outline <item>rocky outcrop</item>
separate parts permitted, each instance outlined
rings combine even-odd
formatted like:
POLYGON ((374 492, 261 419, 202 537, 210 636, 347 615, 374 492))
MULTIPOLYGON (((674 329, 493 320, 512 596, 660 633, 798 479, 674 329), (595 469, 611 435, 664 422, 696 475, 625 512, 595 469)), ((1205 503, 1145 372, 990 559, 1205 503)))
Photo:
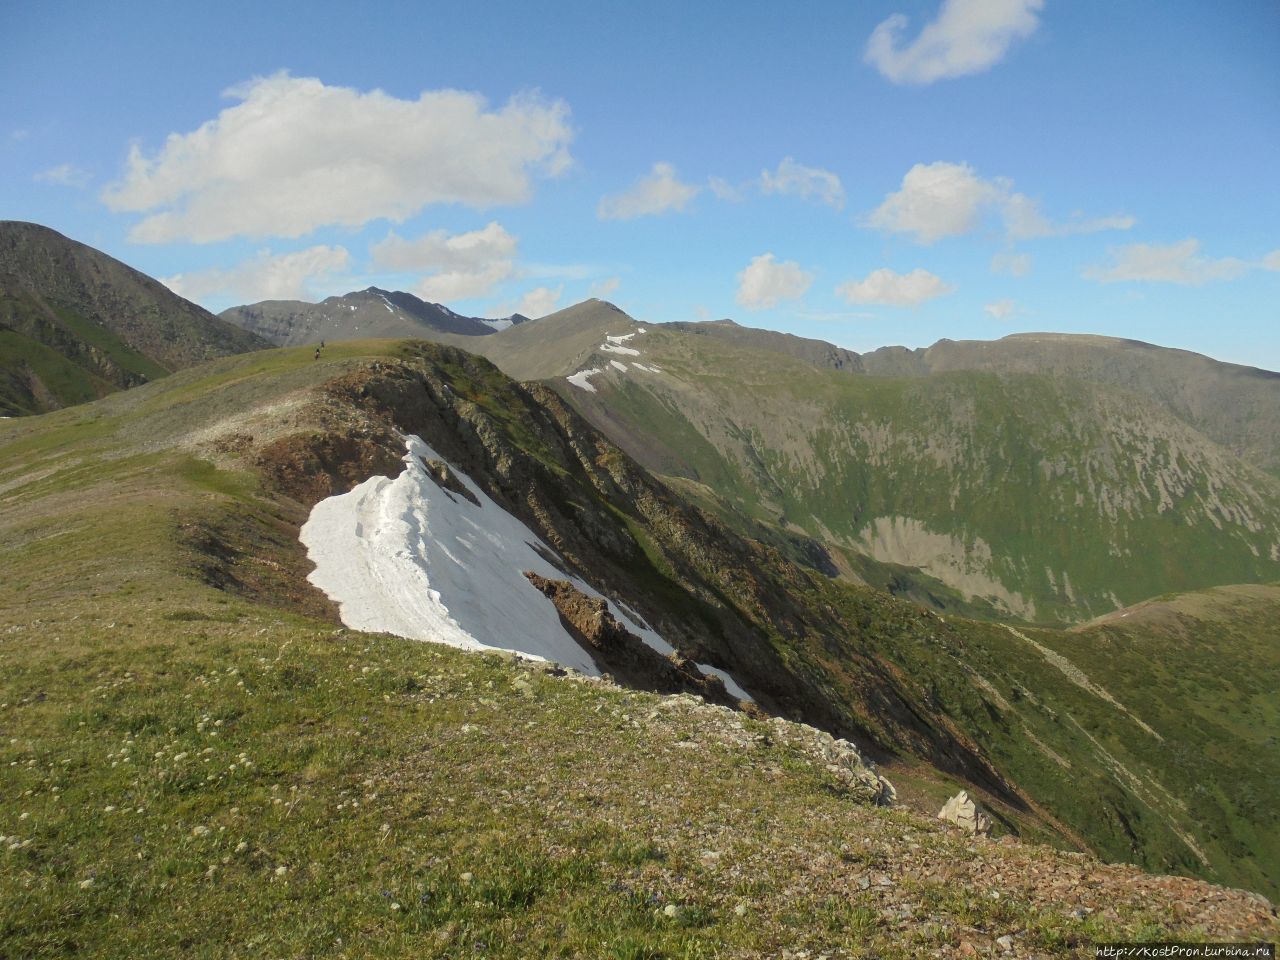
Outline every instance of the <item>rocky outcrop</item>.
POLYGON ((947 801, 937 815, 938 819, 953 823, 969 834, 978 835, 986 835, 990 833, 991 821, 977 806, 968 795, 967 791, 962 790, 947 801))
POLYGON ((525 577, 553 603, 566 630, 608 671, 628 686, 664 693, 694 693, 711 702, 729 705, 738 703, 726 690, 723 681, 716 675, 704 675, 693 662, 677 653, 663 656, 613 618, 604 600, 586 595, 568 581, 549 579, 526 570, 525 577))

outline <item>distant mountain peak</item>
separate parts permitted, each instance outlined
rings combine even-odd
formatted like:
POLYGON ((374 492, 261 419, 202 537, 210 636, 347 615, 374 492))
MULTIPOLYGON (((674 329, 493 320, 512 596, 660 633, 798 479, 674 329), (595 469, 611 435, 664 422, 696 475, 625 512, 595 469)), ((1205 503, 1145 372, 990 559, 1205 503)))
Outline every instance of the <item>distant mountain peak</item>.
POLYGON ((426 301, 409 292, 388 290, 372 285, 363 289, 328 298, 319 303, 296 301, 267 301, 230 308, 221 314, 224 319, 261 335, 281 347, 356 339, 418 339, 437 340, 443 337, 481 337, 491 335, 526 319, 505 318, 498 320, 465 316, 441 304, 426 301))

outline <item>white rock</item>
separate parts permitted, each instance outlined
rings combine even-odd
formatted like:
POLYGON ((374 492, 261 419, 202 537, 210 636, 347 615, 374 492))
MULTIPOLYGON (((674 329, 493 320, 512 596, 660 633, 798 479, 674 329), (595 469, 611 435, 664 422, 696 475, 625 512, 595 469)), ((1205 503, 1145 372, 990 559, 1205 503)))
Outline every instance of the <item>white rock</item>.
POLYGON ((966 791, 962 790, 947 801, 937 815, 938 819, 954 823, 970 834, 985 835, 990 832, 991 824, 990 818, 980 811, 976 805, 969 797, 966 791))

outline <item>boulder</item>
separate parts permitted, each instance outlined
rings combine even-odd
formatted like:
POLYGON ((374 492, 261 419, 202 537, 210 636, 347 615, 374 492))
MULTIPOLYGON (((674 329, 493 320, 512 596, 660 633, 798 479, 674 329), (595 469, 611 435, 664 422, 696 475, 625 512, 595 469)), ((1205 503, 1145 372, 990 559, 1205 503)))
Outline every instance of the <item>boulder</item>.
POLYGON ((966 792, 962 790, 948 800, 938 814, 937 818, 956 824, 969 834, 978 835, 988 835, 991 827, 990 818, 980 810, 966 792))

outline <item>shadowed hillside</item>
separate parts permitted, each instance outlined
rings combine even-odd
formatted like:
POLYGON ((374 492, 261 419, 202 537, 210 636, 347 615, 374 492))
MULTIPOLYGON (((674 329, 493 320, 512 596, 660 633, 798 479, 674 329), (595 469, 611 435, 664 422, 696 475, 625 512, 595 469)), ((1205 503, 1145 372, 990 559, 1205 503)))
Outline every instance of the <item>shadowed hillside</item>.
POLYGON ((270 343, 216 317, 147 276, 98 251, 36 224, 0 221, 0 413, 8 415, 34 413, 94 399, 115 390, 127 388, 216 357, 269 347, 270 343))

